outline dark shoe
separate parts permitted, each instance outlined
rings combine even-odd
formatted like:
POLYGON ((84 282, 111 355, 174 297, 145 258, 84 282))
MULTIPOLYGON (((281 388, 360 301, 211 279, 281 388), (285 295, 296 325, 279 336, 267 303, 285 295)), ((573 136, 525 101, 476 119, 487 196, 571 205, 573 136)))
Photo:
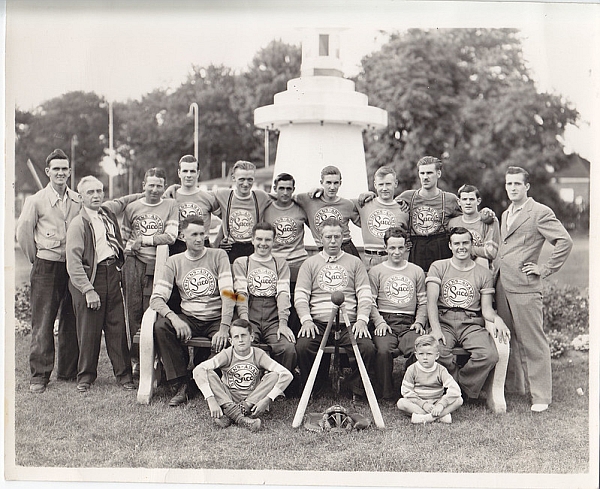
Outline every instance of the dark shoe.
POLYGON ((176 394, 171 399, 169 402, 169 407, 176 407, 186 403, 189 399, 188 392, 188 386, 187 382, 181 385, 178 390, 176 394))
POLYGON ((127 383, 124 383, 120 386, 126 391, 135 391, 136 389, 136 387, 134 383, 132 382, 125 382, 127 383))
POLYGON ((249 404, 245 401, 241 401, 239 404, 240 408, 240 410, 243 416, 250 416, 251 414, 251 408, 249 404))
POLYGON ((72 382, 77 380, 77 376, 76 375, 71 377, 69 377, 58 375, 57 378, 58 381, 68 382, 72 382))
POLYGON ((31 383, 29 389, 31 393, 40 394, 46 391, 46 384, 44 383, 31 383))
POLYGON ((246 428, 253 432, 257 432, 261 429, 262 423, 260 419, 258 418, 249 418, 245 416, 242 416, 237 422, 237 424, 246 428))
POLYGON ((229 427, 232 423, 232 421, 228 416, 224 415, 220 418, 212 418, 215 424, 221 428, 225 428, 229 427))
POLYGON ((76 386, 78 392, 83 393, 88 392, 91 386, 91 384, 89 383, 84 382, 77 384, 77 388, 76 386))

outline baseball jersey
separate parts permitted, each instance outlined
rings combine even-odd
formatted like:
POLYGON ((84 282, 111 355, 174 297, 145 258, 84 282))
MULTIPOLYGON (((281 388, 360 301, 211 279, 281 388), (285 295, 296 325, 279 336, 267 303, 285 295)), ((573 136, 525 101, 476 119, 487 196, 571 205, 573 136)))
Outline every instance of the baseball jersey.
POLYGON ((379 325, 382 320, 380 313, 400 313, 415 316, 415 322, 426 326, 427 320, 425 274, 419 266, 406 261, 404 265, 399 268, 395 268, 387 261, 373 267, 368 273, 372 291, 375 307, 373 311, 375 326, 379 325))
POLYGON ((461 395, 460 387, 444 366, 436 362, 432 368, 426 370, 417 362, 408 367, 404 376, 401 387, 402 396, 406 399, 422 407, 427 401, 435 403, 440 403, 445 407, 456 401, 461 395))
POLYGON ((272 252, 273 256, 283 258, 290 262, 297 262, 305 259, 307 255, 304 245, 304 224, 308 225, 308 219, 306 214, 302 208, 293 201, 289 207, 279 207, 276 202, 272 202, 266 209, 263 215, 263 220, 270 223, 275 227, 276 233, 272 252))
POLYGON ((217 201, 221 209, 223 224, 223 235, 229 239, 230 238, 235 242, 251 242, 252 238, 252 230, 255 224, 262 220, 262 216, 266 208, 271 203, 271 199, 267 193, 261 190, 252 190, 250 194, 246 197, 239 197, 234 189, 217 189, 214 194, 217 201))
POLYGON ((465 215, 450 218, 448 225, 448 229, 455 227, 463 227, 469 230, 473 237, 473 253, 476 257, 476 262, 484 266, 489 268, 490 263, 496 258, 500 239, 500 232, 498 222, 496 218, 491 225, 483 223, 479 214, 476 220, 470 221, 465 220, 465 215))
POLYGON ((474 312, 481 312, 481 294, 494 294, 493 280, 490 270, 474 262, 467 270, 460 270, 452 263, 452 259, 446 259, 433 262, 427 274, 426 284, 430 282, 438 284, 440 288, 438 300, 438 307, 443 309, 450 308, 459 308, 474 312))
POLYGON ((264 371, 274 372, 278 373, 278 380, 267 396, 272 400, 281 395, 292 380, 292 375, 287 369, 275 361, 259 348, 251 347, 250 353, 244 357, 238 355, 231 345, 193 369, 193 377, 205 398, 214 395, 208 381, 208 371, 221 370, 221 381, 227 389, 231 392, 234 399, 246 399, 257 387, 264 371))
POLYGON ((230 324, 233 313, 234 303, 223 291, 233 292, 233 284, 230 266, 227 253, 220 249, 205 248, 205 252, 200 257, 193 259, 186 252, 170 256, 167 260, 163 277, 155 282, 153 292, 150 301, 150 306, 164 317, 171 311, 166 304, 171 295, 173 283, 178 287, 181 297, 181 309, 184 314, 203 321, 213 321, 221 317, 221 323, 230 324))
POLYGON ((384 202, 377 197, 365 204, 362 208, 358 208, 360 218, 363 241, 365 248, 371 250, 384 250, 385 248, 383 237, 386 231, 391 227, 399 226, 408 232, 409 215, 401 210, 399 203, 393 200, 389 203, 384 202))
POLYGON ((125 209, 122 227, 122 232, 126 245, 125 249, 129 250, 138 236, 142 236, 142 245, 140 249, 133 252, 142 262, 154 266, 156 255, 156 246, 164 244, 173 244, 178 234, 178 207, 175 199, 163 199, 156 204, 147 204, 145 198, 129 203, 125 209))
POLYGON ((308 224, 315 242, 318 247, 322 247, 321 235, 319 227, 322 222, 329 218, 334 218, 342 223, 343 238, 343 242, 348 242, 351 238, 349 227, 350 220, 356 225, 360 227, 361 223, 359 214, 355 204, 351 201, 347 199, 339 197, 333 202, 327 202, 322 197, 313 199, 306 193, 297 194, 295 199, 305 212, 308 218, 308 224))
POLYGON ((457 196, 449 192, 442 191, 433 198, 425 198, 420 195, 418 190, 407 190, 401 193, 400 198, 407 202, 410 206, 409 225, 409 229, 411 236, 428 236, 442 233, 447 229, 447 225, 450 218, 461 214, 457 196))
MULTIPOLYGON (((193 194, 182 194, 179 189, 175 195, 175 199, 179 207, 179 222, 183 221, 186 217, 193 216, 199 216, 204 220, 206 233, 208 234, 211 224, 212 213, 219 209, 219 205, 214 195, 208 192, 197 189, 193 194)), ((179 229, 178 239, 184 240, 181 229, 179 229)))
POLYGON ((354 323, 356 319, 361 319, 368 323, 372 302, 372 295, 367 273, 362 261, 358 258, 342 251, 337 257, 330 257, 323 252, 311 256, 303 263, 299 270, 296 284, 294 304, 299 318, 302 324, 309 319, 327 322, 332 311, 331 293, 337 291, 343 292, 345 297, 345 305, 350 321, 354 323))
MULTIPOLYGON (((265 260, 253 254, 248 257, 240 257, 235 260, 232 266, 234 277, 234 292, 243 294, 247 297, 251 295, 257 297, 277 297, 278 315, 280 320, 288 320, 290 312, 290 271, 287 262, 280 258, 270 257, 265 260)), ((239 316, 248 315, 248 301, 238 301, 237 304, 239 316)))

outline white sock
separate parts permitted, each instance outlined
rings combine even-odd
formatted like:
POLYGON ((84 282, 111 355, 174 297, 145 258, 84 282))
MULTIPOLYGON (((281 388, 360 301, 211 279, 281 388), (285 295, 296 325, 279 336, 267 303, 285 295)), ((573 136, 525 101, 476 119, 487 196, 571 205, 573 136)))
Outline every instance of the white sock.
POLYGON ((447 414, 439 418, 438 419, 439 422, 443 423, 448 424, 452 423, 452 418, 450 413, 447 413, 447 414))

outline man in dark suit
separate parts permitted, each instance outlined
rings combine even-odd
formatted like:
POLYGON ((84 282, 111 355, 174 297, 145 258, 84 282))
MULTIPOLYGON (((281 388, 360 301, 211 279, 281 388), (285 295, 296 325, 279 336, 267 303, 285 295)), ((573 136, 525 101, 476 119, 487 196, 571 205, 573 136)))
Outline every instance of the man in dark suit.
POLYGON ((66 255, 67 269, 70 279, 69 288, 72 295, 76 319, 79 354, 77 378, 77 391, 87 392, 97 376, 97 367, 103 329, 105 333, 105 343, 117 382, 127 391, 136 390, 132 380, 131 361, 127 338, 121 282, 120 268, 124 261, 122 239, 115 212, 123 209, 119 202, 112 202, 102 205, 104 196, 103 184, 93 176, 86 176, 79 182, 78 189, 83 199, 83 207, 78 216, 73 219, 67 231, 67 250, 66 255))
POLYGON ((568 257, 573 245, 572 239, 550 208, 537 202, 527 195, 530 186, 528 172, 521 167, 509 167, 505 175, 505 187, 511 204, 502 216, 501 237, 498 254, 495 262, 497 311, 511 331, 510 357, 506 384, 507 390, 524 394, 529 391, 532 398, 532 412, 541 412, 547 410, 552 398, 552 383, 550 353, 548 342, 543 330, 542 280, 560 269, 568 257), (540 253, 546 240, 555 247, 551 256, 545 264, 538 264, 540 253))

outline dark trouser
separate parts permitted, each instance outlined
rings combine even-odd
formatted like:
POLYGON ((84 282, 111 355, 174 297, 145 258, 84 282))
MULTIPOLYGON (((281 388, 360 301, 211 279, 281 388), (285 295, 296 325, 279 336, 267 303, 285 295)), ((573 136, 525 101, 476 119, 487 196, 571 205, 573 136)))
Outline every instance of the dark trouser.
POLYGON ((439 343, 440 352, 439 363, 447 368, 449 372, 456 380, 464 393, 470 398, 477 399, 488 376, 495 366, 499 358, 495 344, 492 337, 486 329, 483 317, 477 314, 462 310, 450 310, 444 311, 440 310, 439 313, 442 332, 446 340, 446 345, 439 343), (464 366, 459 369, 456 363, 456 359, 451 350, 457 345, 461 346, 470 353, 470 358, 464 366))
POLYGON ((31 290, 32 336, 30 352, 31 383, 46 384, 49 380, 55 362, 55 347, 53 331, 54 323, 60 306, 61 309, 58 332, 57 375, 61 378, 74 378, 77 374, 77 364, 79 352, 77 340, 76 322, 73 311, 71 295, 68 289, 68 277, 65 263, 46 260, 36 257, 30 274, 31 290))
POLYGON ((254 245, 250 242, 234 242, 230 251, 228 252, 229 260, 231 264, 239 257, 246 256, 250 256, 254 251, 254 245))
MULTIPOLYGON (((298 337, 296 347, 302 383, 305 385, 320 345, 327 324, 315 320, 314 322, 318 329, 318 333, 314 339, 310 337, 298 337)), ((370 377, 373 378, 374 374, 372 367, 375 356, 375 347, 371 339, 365 337, 356 340, 362 358, 370 377)), ((317 392, 323 388, 328 380, 329 366, 328 362, 321 361, 319 369, 313 390, 317 392)), ((364 390, 360 376, 357 368, 354 368, 350 377, 348 383, 354 393, 364 395, 364 390)), ((342 325, 338 342, 339 346, 349 352, 353 352, 348 330, 345 326, 342 325)), ((329 336, 327 344, 334 345, 334 335, 333 330, 329 336)))
MULTIPOLYGON (((175 330, 168 319, 160 317, 155 324, 154 333, 156 346, 164 368, 167 381, 182 377, 188 377, 188 372, 189 354, 188 347, 179 340, 175 330)), ((219 331, 220 325, 220 318, 212 321, 202 321, 184 314, 179 314, 178 317, 185 321, 190 327, 192 331, 192 337, 206 337, 211 338, 219 331)))
POLYGON ((79 344, 79 356, 77 382, 93 383, 97 376, 97 367, 101 344, 102 331, 104 330, 106 349, 113 368, 114 375, 119 383, 123 384, 132 380, 131 363, 126 330, 122 292, 120 287, 121 275, 115 263, 107 266, 98 265, 94 283, 94 289, 100 297, 101 305, 99 311, 88 308, 85 296, 71 284, 69 285, 73 298, 73 302, 77 323, 77 333, 79 344))
POLYGON ((392 379, 393 369, 393 363, 392 350, 398 348, 405 357, 410 357, 409 362, 414 364, 414 343, 419 334, 409 327, 414 323, 415 317, 410 315, 402 314, 381 313, 382 316, 393 331, 383 336, 379 336, 373 335, 373 341, 377 350, 375 361, 375 388, 378 395, 386 399, 396 398, 399 396, 398 391, 394 391, 392 379))
MULTIPOLYGON (((359 258, 361 258, 359 253, 357 249, 353 243, 352 240, 348 240, 350 241, 343 242, 341 248, 341 250, 349 254, 351 254, 359 258)), ((323 251, 323 246, 319 246, 321 247, 318 247, 319 251, 323 251)))
POLYGON ((421 267, 427 273, 431 264, 434 261, 453 257, 449 246, 449 237, 446 233, 428 236, 411 236, 410 239, 412 244, 409 256, 409 261, 421 267))
POLYGON ((152 291, 154 269, 143 262, 133 255, 127 255, 123 267, 122 281, 124 286, 126 310, 130 331, 131 345, 131 358, 139 359, 139 346, 133 343, 133 338, 140 328, 142 317, 145 311, 149 306, 149 301, 152 291))
POLYGON ((249 320, 253 327, 253 330, 258 339, 271 347, 271 357, 290 371, 293 372, 296 366, 297 360, 295 345, 282 335, 278 340, 277 333, 279 327, 277 303, 275 297, 257 297, 249 294, 249 320))

